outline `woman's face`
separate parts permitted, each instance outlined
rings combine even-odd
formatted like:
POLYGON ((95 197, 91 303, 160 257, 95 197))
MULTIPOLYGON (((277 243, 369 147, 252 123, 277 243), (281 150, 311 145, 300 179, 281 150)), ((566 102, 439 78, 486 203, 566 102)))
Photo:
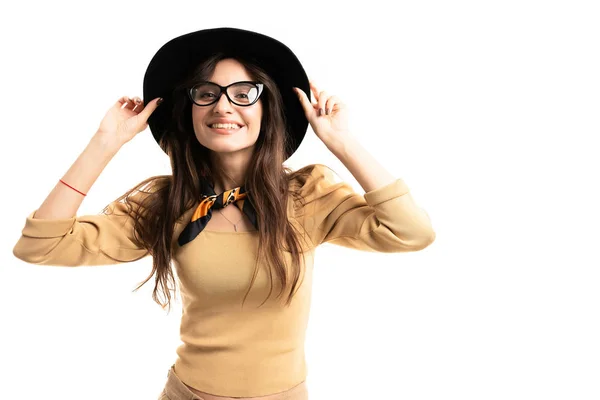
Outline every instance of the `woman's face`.
MULTIPOLYGON (((199 106, 192 103, 192 118, 195 134, 199 142, 210 150, 220 153, 227 153, 245 150, 252 152, 260 131, 262 114, 262 103, 261 98, 251 106, 238 106, 230 102, 224 92, 216 103, 206 106, 199 106), (221 119, 227 119, 242 126, 229 133, 225 134, 208 126, 221 119)), ((214 73, 208 80, 222 86, 226 86, 232 83, 242 81, 253 81, 241 63, 232 59, 224 59, 217 63, 214 73)))

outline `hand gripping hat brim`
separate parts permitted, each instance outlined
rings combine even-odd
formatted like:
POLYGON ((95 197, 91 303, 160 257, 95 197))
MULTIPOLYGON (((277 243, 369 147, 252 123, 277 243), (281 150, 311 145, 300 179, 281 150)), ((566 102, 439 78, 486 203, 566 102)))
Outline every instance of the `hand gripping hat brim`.
POLYGON ((144 77, 143 88, 143 96, 145 104, 158 97, 163 97, 163 102, 147 120, 154 139, 159 143, 161 138, 166 132, 173 103, 172 90, 183 79, 202 61, 218 52, 223 52, 228 55, 237 55, 257 62, 275 82, 281 93, 288 131, 291 141, 291 156, 299 146, 305 135, 308 125, 308 121, 296 93, 291 88, 296 87, 301 89, 310 97, 310 88, 307 74, 295 54, 284 44, 268 36, 255 32, 227 27, 201 30, 176 37, 162 46, 150 61, 144 77))

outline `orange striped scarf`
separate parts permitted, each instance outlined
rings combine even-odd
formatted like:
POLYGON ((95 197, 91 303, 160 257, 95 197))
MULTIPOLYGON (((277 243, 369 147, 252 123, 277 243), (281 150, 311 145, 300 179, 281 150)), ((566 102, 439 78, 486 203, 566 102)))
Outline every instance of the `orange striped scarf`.
POLYGON ((258 223, 255 210, 250 201, 245 201, 249 194, 243 186, 227 190, 222 193, 217 195, 214 191, 214 186, 207 180, 203 180, 201 185, 202 189, 202 194, 200 202, 192 216, 191 220, 181 233, 178 239, 179 246, 182 246, 193 240, 205 227, 212 216, 212 208, 223 208, 232 203, 234 203, 247 216, 258 231, 258 223))

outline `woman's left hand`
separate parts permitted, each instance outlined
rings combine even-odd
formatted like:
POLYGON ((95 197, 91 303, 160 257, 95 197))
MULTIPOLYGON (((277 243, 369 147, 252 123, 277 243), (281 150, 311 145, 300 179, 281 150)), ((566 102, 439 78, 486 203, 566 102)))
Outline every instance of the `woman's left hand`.
POLYGON ((329 149, 336 148, 342 145, 350 136, 348 128, 347 106, 336 96, 330 95, 325 91, 319 91, 313 82, 309 80, 311 90, 316 100, 315 104, 311 102, 304 91, 298 88, 293 88, 298 96, 304 110, 306 117, 315 133, 329 149))

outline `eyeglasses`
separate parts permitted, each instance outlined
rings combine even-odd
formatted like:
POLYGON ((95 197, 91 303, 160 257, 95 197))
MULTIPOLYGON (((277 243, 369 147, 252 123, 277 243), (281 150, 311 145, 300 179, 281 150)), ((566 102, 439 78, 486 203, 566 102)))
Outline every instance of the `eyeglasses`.
POLYGON ((264 87, 262 83, 247 81, 239 81, 226 86, 221 86, 211 82, 201 82, 190 89, 188 93, 192 101, 199 106, 207 106, 216 103, 224 92, 231 103, 240 106, 249 106, 253 104, 259 99, 264 87))

